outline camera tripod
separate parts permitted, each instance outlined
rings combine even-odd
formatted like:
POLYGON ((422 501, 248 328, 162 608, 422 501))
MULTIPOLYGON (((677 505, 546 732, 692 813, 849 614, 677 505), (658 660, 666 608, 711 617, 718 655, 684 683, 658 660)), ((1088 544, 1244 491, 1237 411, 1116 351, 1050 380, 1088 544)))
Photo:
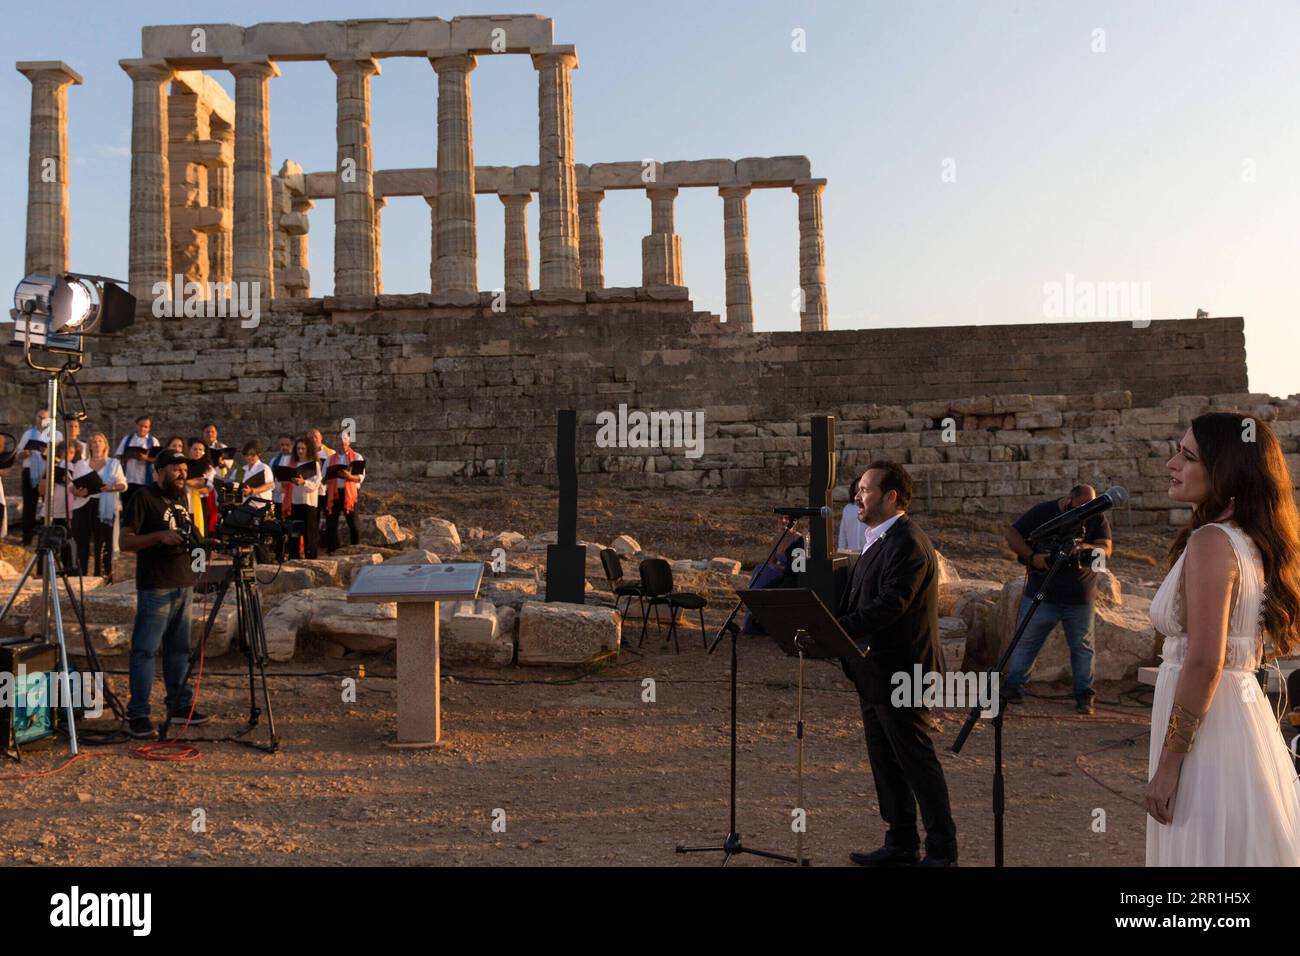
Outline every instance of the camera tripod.
MULTIPOLYGON (((225 598, 233 583, 235 590, 237 625, 237 643, 245 655, 248 667, 249 695, 249 715, 245 728, 225 738, 210 738, 214 742, 229 741, 269 753, 275 753, 279 744, 267 682, 266 665, 269 660, 260 595, 257 589, 256 568, 251 545, 231 544, 225 546, 233 561, 229 573, 220 583, 201 638, 191 654, 183 685, 189 683, 222 607, 225 598), (263 744, 243 738, 259 725, 262 709, 259 705, 259 682, 261 701, 264 705, 269 733, 269 743, 263 744)), ((170 716, 163 726, 162 735, 165 740, 171 720, 170 716)), ((194 741, 208 738, 186 738, 194 741)))

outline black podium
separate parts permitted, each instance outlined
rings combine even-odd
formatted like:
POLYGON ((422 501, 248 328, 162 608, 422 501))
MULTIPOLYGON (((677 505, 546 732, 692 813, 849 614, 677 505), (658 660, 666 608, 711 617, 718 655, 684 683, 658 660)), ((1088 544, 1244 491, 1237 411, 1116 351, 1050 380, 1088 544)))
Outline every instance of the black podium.
MULTIPOLYGON (((737 594, 750 610, 753 618, 786 653, 799 658, 795 732, 797 743, 796 797, 798 808, 802 809, 804 795, 802 782, 804 726, 802 719, 802 700, 806 658, 831 659, 862 657, 866 655, 839 625, 834 614, 829 610, 815 591, 803 588, 739 590, 737 594)), ((803 830, 796 830, 796 862, 806 866, 811 862, 803 854, 803 830)))

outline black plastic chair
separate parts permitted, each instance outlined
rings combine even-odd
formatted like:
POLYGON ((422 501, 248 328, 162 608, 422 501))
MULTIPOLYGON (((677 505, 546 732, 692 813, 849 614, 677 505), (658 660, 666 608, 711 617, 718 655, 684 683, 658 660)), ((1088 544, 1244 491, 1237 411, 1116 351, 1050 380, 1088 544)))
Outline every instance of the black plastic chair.
POLYGON ((617 552, 611 548, 603 548, 600 553, 600 557, 603 569, 612 591, 615 596, 615 609, 623 615, 630 610, 630 602, 633 597, 637 598, 644 610, 643 590, 640 584, 625 582, 620 558, 617 552), (624 597, 628 598, 626 610, 620 610, 619 605, 624 597))
POLYGON ((669 636, 673 640, 675 651, 681 653, 677 638, 677 626, 680 610, 698 610, 702 635, 707 648, 708 642, 704 623, 703 610, 707 605, 707 601, 703 596, 689 592, 679 592, 674 590, 672 571, 668 562, 662 559, 644 559, 640 565, 641 586, 645 603, 643 607, 643 624, 638 647, 643 643, 647 628, 650 607, 655 609, 657 628, 660 624, 658 606, 668 607, 671 613, 669 636))

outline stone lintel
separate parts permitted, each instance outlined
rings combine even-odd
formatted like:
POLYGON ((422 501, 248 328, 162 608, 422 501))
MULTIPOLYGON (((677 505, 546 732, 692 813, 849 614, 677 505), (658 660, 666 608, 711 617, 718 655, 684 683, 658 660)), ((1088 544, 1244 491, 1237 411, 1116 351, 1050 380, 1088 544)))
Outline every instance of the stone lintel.
POLYGON ((190 68, 217 68, 226 57, 253 55, 288 61, 324 60, 330 57, 422 57, 457 50, 486 55, 497 53, 525 54, 553 45, 553 24, 549 18, 533 15, 458 16, 449 21, 441 18, 401 18, 261 23, 246 27, 233 24, 200 24, 149 26, 142 29, 142 49, 146 56, 165 57, 190 68), (196 36, 202 36, 201 48, 196 51, 196 36))
MULTIPOLYGON (((640 190, 741 186, 753 189, 792 188, 803 182, 826 182, 793 175, 778 178, 777 173, 797 173, 797 161, 807 166, 806 157, 779 157, 770 161, 773 165, 759 171, 769 175, 768 179, 754 180, 735 174, 742 161, 753 171, 756 160, 731 161, 718 159, 672 162, 661 165, 663 172, 656 183, 642 181, 643 164, 639 162, 604 163, 591 165, 575 164, 578 192, 602 192, 608 190, 640 190)), ((522 166, 475 166, 475 193, 490 195, 513 189, 537 192, 539 188, 537 165, 522 166)), ((374 172, 376 189, 389 196, 417 196, 436 193, 436 170, 430 167, 380 170, 374 172)), ((335 195, 335 171, 322 171, 306 174, 305 192, 312 199, 329 199, 335 195)))

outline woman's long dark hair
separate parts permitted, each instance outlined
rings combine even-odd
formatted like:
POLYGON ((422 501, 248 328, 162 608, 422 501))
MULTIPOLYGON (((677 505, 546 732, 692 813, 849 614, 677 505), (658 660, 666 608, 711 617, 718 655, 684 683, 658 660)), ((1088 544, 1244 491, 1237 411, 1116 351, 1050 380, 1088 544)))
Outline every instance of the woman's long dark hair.
POLYGON ((1288 654, 1300 641, 1300 523, 1294 498, 1294 484, 1277 438, 1266 423, 1237 413, 1213 412, 1196 417, 1190 425, 1209 479, 1209 497, 1193 509, 1190 522, 1180 533, 1170 549, 1170 565, 1181 555, 1193 530, 1213 521, 1231 505, 1232 519, 1257 545, 1264 566, 1265 582, 1263 620, 1269 635, 1280 654, 1288 654), (1254 429, 1252 441, 1247 429, 1254 429))

